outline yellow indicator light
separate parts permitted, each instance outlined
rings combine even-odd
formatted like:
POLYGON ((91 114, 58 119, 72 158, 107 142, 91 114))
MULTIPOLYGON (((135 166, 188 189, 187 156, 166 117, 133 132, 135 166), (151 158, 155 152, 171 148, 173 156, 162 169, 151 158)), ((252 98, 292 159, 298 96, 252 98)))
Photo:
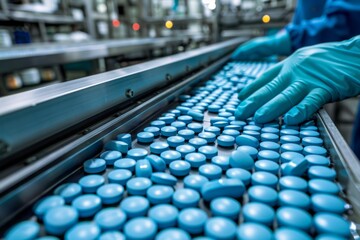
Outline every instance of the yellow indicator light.
POLYGON ((262 18, 263 23, 269 23, 271 19, 269 15, 264 15, 262 18))
POLYGON ((165 26, 166 28, 171 29, 173 26, 173 22, 169 20, 165 22, 165 26))

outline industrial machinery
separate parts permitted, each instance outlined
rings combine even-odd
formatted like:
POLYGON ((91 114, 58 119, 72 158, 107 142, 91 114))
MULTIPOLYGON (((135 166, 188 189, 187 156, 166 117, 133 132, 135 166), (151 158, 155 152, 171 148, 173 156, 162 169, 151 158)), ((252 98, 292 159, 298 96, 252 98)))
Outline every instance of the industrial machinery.
MULTIPOLYGON (((207 81, 229 61, 229 54, 245 39, 237 38, 228 41, 121 69, 107 72, 76 80, 52 85, 6 97, 0 99, 0 196, 0 221, 1 233, 5 233, 9 228, 20 221, 30 219, 37 221, 32 212, 33 206, 39 199, 52 194, 55 188, 66 182, 75 182, 84 175, 83 164, 85 160, 95 158, 106 148, 106 144, 121 133, 131 133, 133 139, 145 127, 168 111, 177 107, 184 94, 192 94, 195 87, 203 85, 207 81)), ((360 168, 359 162, 347 145, 325 111, 321 109, 315 117, 313 126, 318 129, 326 147, 332 168, 336 170, 337 176, 336 181, 341 190, 340 195, 348 204, 344 217, 350 221, 350 231, 354 239, 358 239, 356 223, 360 222, 359 188, 360 168)), ((239 72, 238 78, 256 78, 255 73, 260 74, 257 64, 249 71, 239 72)), ((218 147, 219 155, 228 156, 234 149, 233 145, 229 148, 218 147)), ((214 114, 205 113, 204 126, 209 126, 214 114)), ((140 144, 135 139, 132 146, 149 149, 148 145, 140 144)), ((243 84, 239 82, 234 85, 226 88, 236 95, 236 86, 243 84)), ((206 210, 206 203, 200 206, 206 210)), ((182 188, 180 183, 176 188, 182 188)), ((246 202, 246 196, 241 199, 246 202)))

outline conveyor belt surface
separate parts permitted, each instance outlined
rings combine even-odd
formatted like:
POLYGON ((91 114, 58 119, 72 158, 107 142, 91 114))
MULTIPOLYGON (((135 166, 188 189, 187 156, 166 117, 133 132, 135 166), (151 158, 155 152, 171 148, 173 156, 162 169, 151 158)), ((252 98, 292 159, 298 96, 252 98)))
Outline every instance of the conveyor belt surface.
POLYGON ((117 138, 106 143, 102 152, 92 159, 84 159, 84 171, 60 183, 51 194, 43 198, 33 206, 34 215, 27 220, 13 227, 7 234, 8 239, 19 239, 27 233, 30 240, 40 236, 54 236, 67 239, 171 239, 260 239, 325 239, 330 236, 340 239, 351 238, 349 215, 351 206, 347 201, 338 177, 330 151, 324 145, 325 138, 320 133, 317 117, 299 126, 284 126, 280 120, 259 126, 250 118, 245 121, 237 121, 233 115, 238 103, 237 92, 269 67, 270 63, 246 63, 230 62, 208 80, 195 87, 191 93, 182 95, 159 116, 140 125, 130 134, 119 132, 117 138))

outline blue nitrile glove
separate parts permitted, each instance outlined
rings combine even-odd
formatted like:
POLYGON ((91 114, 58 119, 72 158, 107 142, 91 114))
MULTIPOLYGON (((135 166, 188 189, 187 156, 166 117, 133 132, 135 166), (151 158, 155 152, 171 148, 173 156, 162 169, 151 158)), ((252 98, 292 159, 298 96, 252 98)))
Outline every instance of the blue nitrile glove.
POLYGON ((245 119, 253 115, 256 122, 263 123, 271 121, 284 114, 284 120, 286 124, 291 125, 298 124, 308 119, 321 107, 326 103, 341 100, 349 97, 356 96, 360 93, 360 35, 344 42, 326 43, 300 49, 283 61, 274 66, 253 82, 244 88, 239 94, 239 99, 243 100, 239 105, 234 115, 239 119, 245 119))
POLYGON ((233 53, 231 57, 234 60, 256 60, 264 58, 269 56, 276 55, 287 55, 291 54, 291 42, 289 34, 286 30, 282 30, 275 35, 263 37, 259 37, 249 41, 239 46, 233 53))

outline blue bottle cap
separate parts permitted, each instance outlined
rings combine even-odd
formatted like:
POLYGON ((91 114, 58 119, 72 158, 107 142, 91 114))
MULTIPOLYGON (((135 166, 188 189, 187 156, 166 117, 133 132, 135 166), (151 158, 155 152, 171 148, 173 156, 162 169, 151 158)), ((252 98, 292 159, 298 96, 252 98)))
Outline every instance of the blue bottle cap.
POLYGON ((174 228, 168 228, 170 229, 165 229, 159 232, 156 236, 155 240, 191 240, 191 238, 189 234, 183 230, 182 229, 174 228))
POLYGON ((103 233, 102 233, 99 238, 99 240, 125 240, 125 235, 118 231, 108 231, 103 233))
POLYGON ((310 137, 320 137, 320 136, 319 132, 312 130, 303 130, 301 131, 300 132, 300 136, 301 138, 310 137))
POLYGON ((76 224, 79 218, 79 216, 75 208, 68 206, 59 206, 61 207, 57 207, 49 209, 46 213, 44 217, 44 223, 46 232, 55 235, 61 235, 65 233, 66 231, 76 224))
POLYGON ((29 239, 34 239, 39 235, 40 231, 40 227, 38 223, 33 221, 27 220, 29 221, 24 221, 17 224, 12 227, 5 235, 5 239, 10 240, 29 239))
POLYGON ((260 135, 261 141, 268 141, 277 143, 279 140, 279 136, 277 134, 271 133, 263 133, 260 135))
POLYGON ((120 202, 121 198, 122 199, 124 192, 124 188, 122 185, 115 183, 108 183, 110 184, 106 184, 98 188, 96 193, 101 199, 103 204, 112 204, 120 202))
POLYGON ((140 196, 132 196, 125 198, 120 204, 120 209, 121 209, 125 212, 127 217, 129 218, 133 218, 143 216, 145 216, 150 206, 149 200, 144 197, 140 196))
POLYGON ((154 239, 158 229, 156 224, 152 219, 145 217, 139 217, 131 220, 126 223, 124 229, 124 233, 126 237, 126 239, 134 239, 141 240, 154 239))
POLYGON ((280 178, 279 183, 280 190, 295 190, 299 191, 306 192, 308 188, 308 184, 307 181, 299 177, 293 176, 285 176, 280 178))
POLYGON ((176 185, 177 181, 177 179, 173 176, 167 173, 159 172, 155 172, 157 173, 152 173, 151 177, 151 181, 157 184, 172 186, 176 185))
POLYGON ((158 137, 160 134, 160 128, 151 126, 150 127, 146 127, 144 130, 144 132, 148 132, 153 134, 155 136, 153 137, 158 137))
POLYGON ((304 157, 308 160, 309 166, 329 166, 330 164, 330 160, 327 158, 323 156, 317 155, 308 155, 304 157))
POLYGON ((293 143, 285 143, 283 144, 282 144, 280 149, 282 153, 287 152, 295 152, 302 153, 303 149, 303 147, 301 145, 293 143))
POLYGON ((90 222, 80 222, 67 231, 65 235, 65 240, 95 240, 99 238, 101 231, 99 227, 94 223, 90 222))
POLYGON ((150 145, 150 152, 156 154, 160 154, 165 151, 168 150, 169 150, 169 144, 165 142, 155 142, 150 145))
POLYGON ((195 133, 199 133, 202 132, 203 128, 203 125, 199 123, 191 123, 187 125, 187 128, 195 132, 195 133))
POLYGON ((336 175, 336 171, 333 169, 328 167, 320 166, 311 166, 308 171, 308 175, 310 179, 320 178, 332 181, 335 180, 336 175))
POLYGON ((278 163, 280 158, 280 154, 278 152, 270 150, 262 150, 258 152, 258 160, 270 160, 276 163, 278 163))
POLYGON ((54 194, 57 195, 61 196, 64 199, 66 203, 70 203, 77 197, 81 195, 82 191, 82 189, 80 185, 76 183, 66 183, 61 185, 54 190, 54 194))
POLYGON ((256 172, 263 171, 271 173, 275 175, 277 175, 279 171, 279 164, 276 163, 272 161, 268 160, 259 160, 255 162, 255 170, 256 172))
POLYGON ((167 137, 174 136, 177 134, 177 128, 172 126, 165 126, 161 128, 161 134, 163 137, 167 137))
POLYGON ((256 148, 258 148, 259 144, 259 142, 255 137, 248 135, 243 134, 237 137, 236 138, 236 144, 239 146, 250 146, 256 148))
POLYGON ((305 147, 304 148, 303 153, 305 156, 308 155, 318 155, 326 157, 327 155, 327 150, 325 148, 318 146, 307 146, 305 147))
POLYGON ((178 224, 180 228, 191 234, 199 234, 203 232, 205 224, 208 218, 208 217, 204 210, 197 208, 187 208, 182 210, 179 214, 178 219, 178 224))
POLYGON ((149 155, 144 159, 147 159, 150 163, 153 170, 154 171, 161 172, 165 171, 166 167, 166 164, 164 160, 160 157, 156 155, 151 155, 153 154, 149 155))
POLYGON ((152 187, 152 183, 150 179, 148 178, 140 177, 136 177, 129 180, 126 185, 127 192, 132 195, 145 195, 148 188, 152 187))
POLYGON ((344 200, 337 196, 332 195, 328 194, 315 194, 311 196, 312 209, 316 212, 328 212, 337 214, 341 214, 344 213, 346 204, 344 200))
POLYGON ((292 207, 280 207, 277 211, 276 216, 277 222, 280 226, 284 226, 299 229, 304 231, 308 231, 310 228, 312 224, 312 219, 311 215, 307 212, 301 209, 292 207))
POLYGON ((170 203, 174 192, 173 188, 169 186, 163 185, 157 185, 150 187, 147 191, 147 198, 150 202, 152 204, 159 204, 170 203))
POLYGON ((132 176, 132 175, 131 171, 124 169, 118 169, 111 171, 108 175, 109 184, 110 183, 114 183, 119 184, 125 186, 127 182, 132 176))
POLYGON ((238 229, 237 232, 237 239, 242 240, 260 240, 258 239, 265 240, 270 240, 274 239, 273 234, 269 227, 266 226, 261 224, 255 223, 242 223, 238 229))
POLYGON ((213 199, 210 204, 210 208, 213 215, 214 216, 218 216, 222 217, 229 218, 236 221, 238 218, 240 213, 241 205, 239 202, 232 198, 224 197, 220 197, 213 199))
POLYGON ((178 146, 183 145, 185 143, 185 139, 183 137, 177 136, 172 136, 168 138, 167 141, 167 142, 170 147, 174 147, 174 148, 178 146))
POLYGON ((253 203, 248 203, 243 206, 242 212, 245 222, 253 222, 263 224, 269 226, 271 226, 273 222, 275 215, 273 208, 265 204, 256 202, 251 202, 253 203))
POLYGON ((102 205, 101 198, 98 196, 94 194, 86 194, 78 197, 72 202, 72 206, 78 211, 80 217, 90 217, 94 215, 101 209, 102 205))
POLYGON ((220 217, 215 217, 208 219, 205 225, 205 235, 212 238, 217 239, 234 239, 236 235, 237 227, 233 221, 226 218, 220 217))
POLYGON ((82 191, 85 193, 95 193, 97 189, 105 183, 105 179, 103 176, 99 175, 88 175, 83 177, 79 180, 79 184, 82 188, 82 191))
POLYGON ((205 139, 207 142, 208 143, 214 143, 216 139, 216 134, 211 132, 202 132, 198 134, 198 137, 205 139))
POLYGON ((136 177, 143 177, 150 178, 152 173, 152 168, 150 163, 149 160, 145 159, 141 159, 143 160, 138 160, 136 163, 135 169, 135 173, 136 177))
POLYGON ((295 152, 284 152, 286 153, 282 153, 280 157, 281 163, 287 163, 293 160, 297 159, 299 160, 304 159, 304 156, 302 154, 295 152))
POLYGON ((206 132, 214 133, 216 136, 220 135, 221 129, 215 126, 211 126, 206 128, 203 130, 206 132))
POLYGON ((216 156, 211 159, 211 163, 216 165, 222 168, 222 170, 226 170, 230 167, 230 163, 229 158, 228 156, 216 156))
POLYGON ((94 158, 96 159, 92 159, 86 160, 83 164, 84 170, 85 172, 90 174, 99 173, 103 172, 106 168, 106 162, 104 159, 98 158, 94 158))
POLYGON ((284 227, 283 227, 276 229, 274 233, 274 237, 275 239, 284 240, 291 240, 295 239, 300 240, 311 240, 312 238, 305 232, 297 229, 284 227))
POLYGON ((292 129, 282 129, 280 132, 280 134, 281 136, 286 135, 300 136, 298 135, 300 134, 298 130, 292 129))
POLYGON ((218 146, 225 147, 233 147, 235 143, 235 138, 233 136, 225 135, 221 135, 217 137, 217 140, 218 146))
POLYGON ((112 207, 111 208, 107 208, 103 209, 96 214, 94 218, 95 223, 104 231, 121 230, 123 227, 127 218, 127 217, 124 211, 118 208, 112 207))
POLYGON ((199 147, 203 146, 207 145, 207 141, 205 139, 197 137, 193 138, 192 137, 189 141, 189 145, 193 146, 196 149, 201 148, 199 147))
POLYGON ((183 158, 188 154, 196 151, 195 147, 194 147, 190 145, 181 145, 177 147, 176 146, 176 151, 178 151, 181 155, 182 159, 183 158))
POLYGON ((53 196, 48 196, 44 198, 37 202, 33 209, 33 210, 35 214, 38 218, 42 219, 46 212, 50 209, 56 207, 65 205, 65 201, 63 197, 56 195, 51 195, 53 196))
POLYGON ((186 124, 184 122, 178 121, 176 121, 172 123, 171 122, 171 126, 175 127, 177 130, 178 131, 182 130, 186 128, 186 124))
POLYGON ((199 174, 209 179, 210 180, 218 179, 221 178, 222 173, 222 169, 218 166, 213 164, 205 164, 199 167, 199 174))
POLYGON ((171 174, 177 177, 183 177, 189 174, 191 166, 189 162, 182 160, 176 160, 172 162, 171 162, 169 166, 169 170, 171 174))
POLYGON ((138 143, 152 143, 154 140, 154 134, 150 132, 139 132, 137 135, 137 139, 138 143))
POLYGON ((124 133, 117 135, 117 140, 127 143, 130 148, 131 148, 132 143, 132 139, 131 134, 127 133, 124 133))
POLYGON ((172 201, 175 206, 180 209, 192 207, 197 207, 200 199, 200 197, 199 193, 194 190, 190 189, 187 189, 183 188, 185 189, 177 189, 173 195, 172 201))
POLYGON ((135 160, 139 160, 145 158, 147 156, 148 152, 146 149, 140 148, 134 148, 130 150, 129 150, 127 154, 127 157, 135 160))
POLYGON ((277 152, 279 151, 280 147, 281 146, 277 143, 269 141, 262 141, 260 144, 260 150, 271 150, 277 152))
POLYGON ((326 234, 339 235, 344 237, 349 240, 350 232, 350 223, 337 214, 329 213, 316 213, 314 217, 314 224, 316 232, 322 234, 322 233, 326 234))
POLYGON ((290 144, 288 143, 296 144, 300 144, 300 140, 301 141, 299 137, 298 136, 290 135, 284 135, 280 137, 280 143, 283 144, 290 144))
POLYGON ((307 171, 308 167, 308 163, 306 159, 304 158, 302 159, 294 159, 287 163, 286 164, 282 170, 282 174, 286 176, 301 176, 307 171))
POLYGON ((272 188, 265 186, 260 185, 258 186, 253 186, 248 189, 249 200, 252 202, 258 202, 266 204, 270 206, 275 206, 277 203, 278 195, 276 191, 272 188))
POLYGON ((104 159, 106 162, 106 164, 112 166, 116 160, 118 160, 122 158, 122 153, 118 151, 106 151, 102 153, 101 152, 100 158, 104 159))
POLYGON ((231 167, 234 168, 241 168, 247 170, 251 170, 254 166, 254 160, 247 152, 239 150, 237 150, 232 152, 229 158, 229 162, 231 167))
POLYGON ((128 150, 130 145, 129 146, 126 142, 120 141, 110 141, 106 143, 104 147, 105 150, 109 150, 118 151, 122 153, 122 154, 126 154, 128 150))
POLYGON ((202 122, 204 118, 204 114, 200 112, 198 112, 194 110, 190 110, 186 113, 191 117, 192 117, 193 120, 197 121, 202 122))
POLYGON ((136 171, 135 170, 136 161, 134 159, 128 158, 122 158, 124 159, 117 160, 114 164, 114 168, 119 169, 124 169, 128 170, 132 172, 136 171))
POLYGON ((323 146, 323 140, 321 138, 317 137, 306 137, 302 139, 302 145, 305 146, 321 146, 319 147, 323 146))
POLYGON ((245 189, 245 187, 242 181, 238 179, 217 179, 219 180, 214 180, 206 183, 202 186, 201 191, 202 196, 205 201, 210 201, 215 198, 220 197, 228 197, 237 198, 241 197, 244 193, 245 189))
POLYGON ((157 225, 159 229, 161 229, 173 227, 176 225, 179 212, 177 208, 169 204, 160 204, 151 208, 148 213, 149 218, 151 218, 157 225))
POLYGON ((185 177, 183 181, 184 183, 184 187, 187 188, 192 189, 198 192, 202 191, 201 190, 201 188, 206 182, 210 181, 205 177, 200 175, 190 175, 186 177, 185 177))
POLYGON ((155 120, 157 121, 153 121, 149 124, 152 126, 157 127, 160 129, 166 125, 166 123, 165 122, 160 120, 155 120))
POLYGON ((217 156, 218 152, 217 148, 213 146, 203 146, 198 149, 198 152, 204 154, 207 159, 210 159, 216 156, 217 156))
POLYGON ((180 152, 173 150, 168 150, 163 152, 162 152, 160 156, 163 158, 166 164, 170 164, 172 162, 176 160, 180 160, 181 159, 181 155, 180 152))
POLYGON ((278 182, 278 178, 275 175, 268 172, 262 171, 252 173, 251 180, 252 185, 262 185, 267 186, 272 188, 276 188, 278 182))
POLYGON ((301 191, 293 190, 283 190, 279 192, 279 205, 282 206, 294 207, 302 209, 309 209, 310 205, 310 199, 308 195, 301 191))

